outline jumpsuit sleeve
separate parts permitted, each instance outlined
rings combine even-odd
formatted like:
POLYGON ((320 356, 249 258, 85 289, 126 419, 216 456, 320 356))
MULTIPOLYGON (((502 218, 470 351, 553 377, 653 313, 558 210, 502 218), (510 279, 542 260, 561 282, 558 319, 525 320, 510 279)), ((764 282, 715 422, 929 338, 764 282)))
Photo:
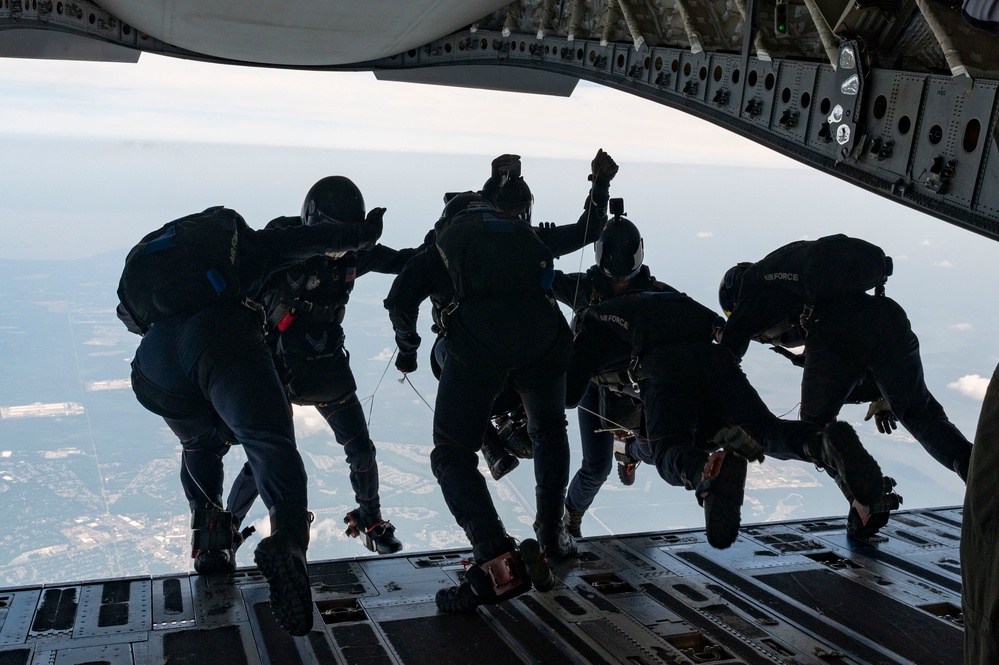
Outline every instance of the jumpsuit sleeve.
POLYGON ((576 223, 550 227, 538 227, 537 232, 539 237, 549 248, 556 257, 571 253, 597 241, 607 221, 607 205, 609 198, 609 182, 605 178, 597 177, 584 202, 584 210, 576 223))
POLYGON ((273 272, 290 267, 311 257, 329 252, 348 251, 371 248, 381 232, 380 227, 369 224, 354 224, 339 222, 324 222, 317 225, 255 230, 246 227, 239 242, 240 278, 247 293, 254 293, 260 290, 265 279, 273 272))
POLYGON ((416 331, 420 305, 435 292, 445 280, 450 286, 450 279, 435 247, 430 247, 420 252, 405 264, 394 281, 387 296, 383 302, 395 331, 405 333, 416 331))
POLYGON ((747 352, 751 339, 780 322, 787 314, 784 307, 781 307, 776 292, 759 289, 740 301, 722 329, 720 343, 731 351, 737 359, 741 359, 747 352))
POLYGON ((566 273, 556 270, 551 292, 555 298, 575 311, 586 305, 589 288, 588 280, 585 273, 566 273))
POLYGON ((413 257, 420 252, 420 248, 412 248, 397 250, 381 244, 377 244, 369 250, 358 252, 357 276, 372 272, 398 275, 409 259, 413 257))

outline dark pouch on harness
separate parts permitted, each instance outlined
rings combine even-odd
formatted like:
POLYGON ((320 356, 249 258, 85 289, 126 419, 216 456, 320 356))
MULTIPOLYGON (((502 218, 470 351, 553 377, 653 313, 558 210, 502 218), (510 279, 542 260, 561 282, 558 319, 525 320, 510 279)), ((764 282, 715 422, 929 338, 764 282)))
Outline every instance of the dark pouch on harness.
POLYGON ((606 429, 626 429, 638 432, 641 425, 642 409, 641 404, 627 395, 615 392, 606 387, 601 387, 599 391, 599 408, 602 427, 606 429))
POLYGON ((291 402, 302 405, 312 405, 336 402, 356 391, 356 384, 349 366, 349 355, 343 345, 344 337, 340 326, 323 323, 300 322, 280 334, 275 351, 286 368, 287 388, 291 402))

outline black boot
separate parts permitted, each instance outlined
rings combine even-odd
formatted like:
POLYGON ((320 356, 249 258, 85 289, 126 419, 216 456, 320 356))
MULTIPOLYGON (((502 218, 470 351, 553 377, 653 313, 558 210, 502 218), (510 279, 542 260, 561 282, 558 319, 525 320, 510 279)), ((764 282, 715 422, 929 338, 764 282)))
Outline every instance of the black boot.
POLYGON ((558 560, 577 556, 578 552, 577 546, 573 537, 567 530, 563 520, 565 492, 555 493, 536 488, 537 514, 533 527, 542 550, 547 560, 558 560))
POLYGON ((620 482, 625 486, 633 486, 636 478, 636 471, 641 462, 629 456, 627 452, 628 441, 614 441, 614 456, 617 463, 617 471, 620 482))
POLYGON ((355 538, 363 535, 362 543, 368 549, 379 554, 388 554, 398 552, 403 549, 403 544, 395 536, 395 527, 388 521, 382 520, 378 514, 374 518, 368 517, 362 517, 360 507, 347 513, 344 518, 344 523, 348 525, 345 534, 355 538))
POLYGON ((732 452, 719 451, 712 454, 705 463, 701 478, 695 490, 698 502, 704 507, 706 534, 709 544, 716 548, 723 549, 732 545, 737 538, 741 520, 741 506, 743 502, 747 467, 746 459, 732 452))
POLYGON ((581 538, 581 522, 586 511, 584 510, 577 510, 571 509, 566 506, 564 521, 565 527, 569 534, 574 538, 581 538))
POLYGON ((893 490, 897 482, 892 478, 884 476, 882 497, 875 505, 865 506, 855 499, 851 499, 851 507, 847 517, 847 533, 849 537, 861 540, 869 540, 877 536, 879 530, 888 523, 891 510, 898 509, 904 499, 893 490))
POLYGON ((305 548, 292 538, 278 529, 269 537, 262 540, 254 554, 254 560, 269 584, 271 610, 279 624, 291 635, 302 636, 310 633, 313 623, 313 602, 305 555, 305 548))
POLYGON ((484 440, 482 446, 481 451, 493 478, 497 481, 516 468, 519 464, 519 459, 510 453, 501 445, 493 441, 484 440))
POLYGON ((192 533, 192 556, 195 570, 200 574, 223 574, 232 573, 235 569, 235 551, 238 545, 233 544, 238 533, 238 525, 234 524, 232 513, 212 507, 211 508, 193 508, 191 521, 192 533))
POLYGON ((494 604, 507 600, 530 590, 536 576, 542 584, 551 576, 550 568, 540 559, 540 549, 534 540, 525 540, 521 546, 525 553, 521 554, 512 538, 506 537, 500 541, 480 544, 472 550, 481 553, 475 557, 479 562, 466 568, 462 582, 457 586, 440 589, 435 596, 435 602, 441 611, 451 613, 468 613, 483 604, 494 604), (479 556, 491 558, 483 560, 479 556))

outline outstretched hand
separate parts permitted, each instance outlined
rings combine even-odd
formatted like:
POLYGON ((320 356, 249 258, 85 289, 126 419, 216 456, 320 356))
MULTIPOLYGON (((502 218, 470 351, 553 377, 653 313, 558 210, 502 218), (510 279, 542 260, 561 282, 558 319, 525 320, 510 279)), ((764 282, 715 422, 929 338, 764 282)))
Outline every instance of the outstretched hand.
POLYGON ((362 224, 364 244, 370 247, 374 245, 381 236, 383 232, 383 217, 386 211, 385 207, 377 207, 371 209, 367 214, 364 223, 362 224))
POLYGON ((805 358, 804 354, 798 354, 780 346, 775 345, 770 347, 770 350, 786 358, 795 366, 800 367, 804 367, 805 363, 805 358))
POLYGON ((879 432, 885 434, 890 434, 898 427, 898 421, 891 408, 890 404, 883 397, 871 402, 864 422, 874 419, 879 432))

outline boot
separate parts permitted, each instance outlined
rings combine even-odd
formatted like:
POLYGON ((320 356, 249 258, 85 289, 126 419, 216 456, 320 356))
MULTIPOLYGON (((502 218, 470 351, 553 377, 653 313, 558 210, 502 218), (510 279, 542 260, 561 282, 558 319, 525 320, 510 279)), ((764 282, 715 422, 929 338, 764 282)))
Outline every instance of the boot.
MULTIPOLYGON (((435 596, 435 602, 441 611, 449 613, 469 613, 480 605, 499 603, 529 591, 536 578, 540 584, 545 584, 551 576, 550 569, 540 556, 540 549, 535 540, 524 540, 519 551, 512 538, 506 536, 501 543, 494 543, 495 547, 476 547, 479 552, 489 550, 494 553, 499 549, 505 550, 478 564, 471 564, 466 568, 462 582, 457 586, 440 589, 435 596)), ((550 589, 555 583, 552 579, 551 584, 545 590, 550 589)))
POLYGON ((545 558, 549 561, 563 559, 577 556, 578 550, 573 536, 567 531, 563 519, 565 490, 559 493, 549 492, 536 488, 537 514, 533 527, 545 558))
POLYGON ((492 441, 483 441, 481 451, 494 480, 499 480, 519 465, 519 459, 506 450, 502 445, 498 445, 492 441))
POLYGON ((880 529, 886 525, 889 519, 890 511, 899 508, 903 501, 902 497, 895 492, 896 481, 889 477, 884 477, 882 498, 875 505, 865 506, 853 498, 847 520, 847 533, 849 537, 861 540, 869 540, 877 535, 880 529))
POLYGON ((853 428, 846 422, 834 421, 827 424, 820 437, 810 442, 804 448, 806 456, 811 461, 834 472, 845 492, 856 499, 864 506, 877 505, 884 494, 884 481, 879 465, 863 447, 853 428))
POLYGON ((234 573, 236 562, 236 553, 239 547, 257 530, 251 525, 241 530, 239 528, 239 521, 234 518, 232 525, 231 549, 212 550, 210 549, 193 551, 195 571, 202 574, 234 573))
POLYGON ((747 470, 747 461, 742 457, 730 452, 718 451, 711 454, 704 465, 700 481, 695 490, 698 502, 704 507, 706 534, 709 545, 722 550, 732 545, 738 536, 747 470))
POLYGON ((636 477, 636 471, 641 462, 629 456, 627 452, 628 441, 614 441, 614 456, 617 463, 617 471, 620 482, 625 486, 630 486, 634 485, 636 477))
POLYGON ((311 587, 308 574, 304 548, 279 530, 268 537, 263 539, 254 553, 254 560, 269 584, 271 610, 279 624, 289 633, 294 636, 303 636, 311 631, 313 623, 313 607, 311 587))
POLYGON ((344 522, 347 526, 346 535, 353 538, 363 535, 362 542, 367 549, 378 554, 389 554, 401 551, 404 545, 395 536, 395 527, 388 521, 381 520, 380 515, 374 519, 366 519, 361 517, 361 510, 358 508, 347 513, 344 518, 344 522))
POLYGON ((574 538, 581 538, 581 521, 586 511, 584 510, 574 510, 566 506, 566 510, 564 520, 566 531, 574 538))
POLYGON ((192 556, 195 570, 200 574, 227 574, 235 571, 235 551, 238 546, 235 542, 235 538, 239 534, 238 525, 234 525, 232 513, 213 507, 211 508, 193 508, 192 513, 192 556))

